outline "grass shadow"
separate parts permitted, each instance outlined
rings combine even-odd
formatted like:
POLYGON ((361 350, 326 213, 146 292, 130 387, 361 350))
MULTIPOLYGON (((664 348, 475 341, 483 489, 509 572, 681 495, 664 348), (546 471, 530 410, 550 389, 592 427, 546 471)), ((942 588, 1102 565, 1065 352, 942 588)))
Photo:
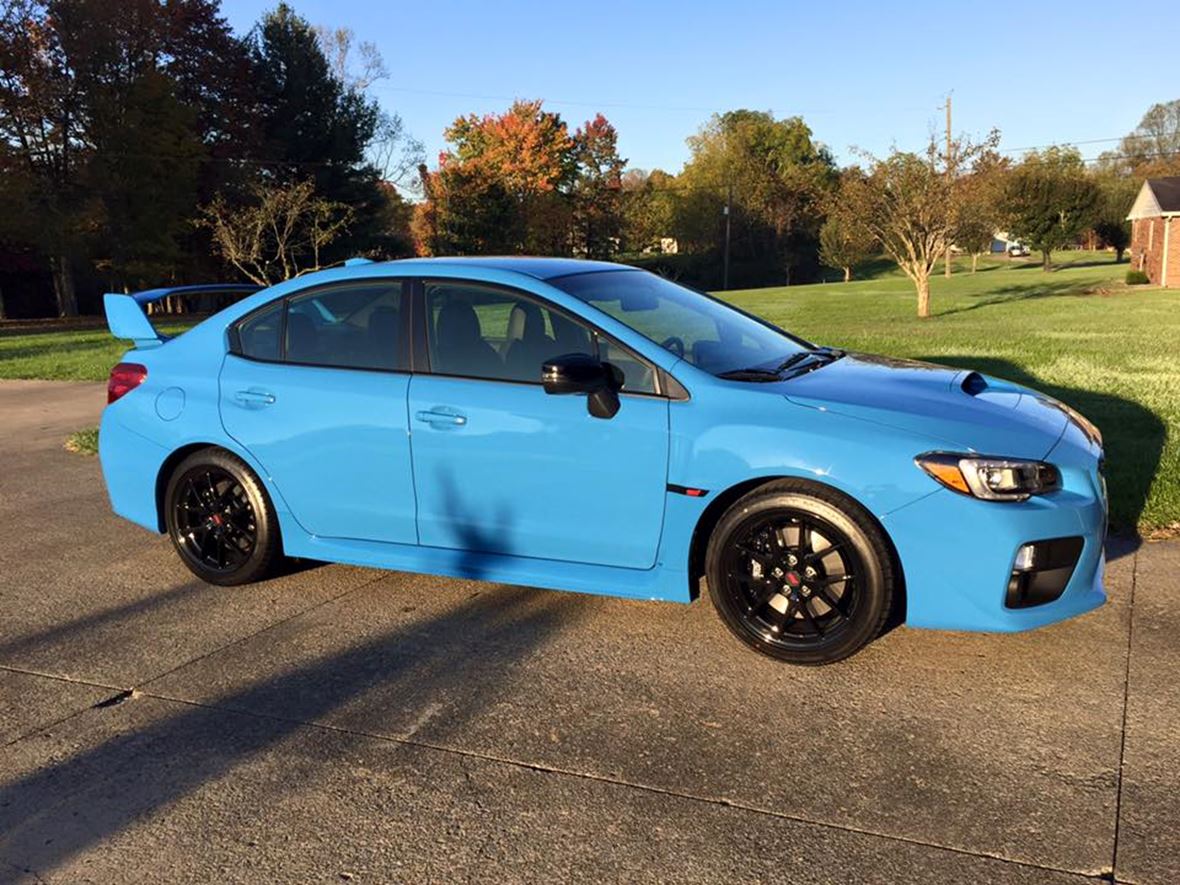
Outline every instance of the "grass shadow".
POLYGON ((1038 378, 1010 361, 984 356, 938 355, 920 358, 929 362, 978 371, 1041 391, 1071 406, 1095 423, 1103 433, 1110 504, 1111 530, 1124 536, 1138 539, 1138 527, 1160 464, 1166 437, 1166 425, 1159 415, 1137 402, 1107 393, 1050 383, 1038 378))
POLYGON ((1024 284, 1003 286, 992 289, 968 305, 939 312, 936 316, 949 316, 991 306, 1009 304, 1022 301, 1059 297, 1093 297, 1091 293, 1084 288, 1080 288, 1078 282, 1073 280, 1044 280, 1040 283, 1033 285, 1024 284))

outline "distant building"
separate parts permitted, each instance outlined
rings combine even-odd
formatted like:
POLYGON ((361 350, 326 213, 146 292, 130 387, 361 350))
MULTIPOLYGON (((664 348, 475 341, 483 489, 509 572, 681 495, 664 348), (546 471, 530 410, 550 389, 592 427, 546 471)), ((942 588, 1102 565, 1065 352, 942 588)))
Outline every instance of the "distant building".
POLYGON ((1147 179, 1142 186, 1127 218, 1132 224, 1130 255, 1132 267, 1145 273, 1151 283, 1164 287, 1180 287, 1180 176, 1147 179))

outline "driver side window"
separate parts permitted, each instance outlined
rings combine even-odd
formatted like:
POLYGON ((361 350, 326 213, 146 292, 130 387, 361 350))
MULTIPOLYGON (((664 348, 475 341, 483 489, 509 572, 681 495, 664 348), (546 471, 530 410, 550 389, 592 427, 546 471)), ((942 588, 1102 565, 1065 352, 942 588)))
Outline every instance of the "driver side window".
POLYGON ((428 347, 431 370, 437 374, 539 384, 542 364, 555 356, 572 353, 587 353, 615 363, 624 373, 624 392, 656 394, 654 370, 625 348, 600 337, 585 324, 523 295, 503 289, 456 281, 425 283, 426 314, 428 319, 428 347))

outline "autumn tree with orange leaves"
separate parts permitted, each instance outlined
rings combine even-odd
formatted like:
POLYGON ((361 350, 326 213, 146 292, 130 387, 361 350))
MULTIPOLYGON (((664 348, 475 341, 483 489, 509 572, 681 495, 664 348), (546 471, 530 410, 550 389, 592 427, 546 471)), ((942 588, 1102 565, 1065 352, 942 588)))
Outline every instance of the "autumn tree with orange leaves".
POLYGON ((539 101, 516 101, 505 113, 459 117, 444 133, 450 147, 440 155, 437 170, 421 169, 425 201, 418 206, 413 228, 419 251, 428 254, 471 254, 512 253, 609 255, 617 240, 620 212, 618 194, 624 161, 617 154, 615 129, 601 114, 572 134, 559 114, 544 110, 539 101))

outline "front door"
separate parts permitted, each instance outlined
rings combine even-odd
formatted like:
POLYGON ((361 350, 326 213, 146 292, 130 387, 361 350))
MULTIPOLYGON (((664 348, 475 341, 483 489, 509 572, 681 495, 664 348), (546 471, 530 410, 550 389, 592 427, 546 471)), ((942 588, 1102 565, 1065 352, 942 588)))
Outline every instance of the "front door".
POLYGON ((411 469, 406 404, 409 380, 405 358, 402 281, 385 281, 335 285, 294 295, 249 316, 236 327, 233 346, 220 375, 220 410, 226 431, 258 459, 301 526, 310 534, 330 538, 416 543, 415 502, 411 469))
POLYGON ((656 395, 653 368, 611 343, 611 353, 627 374, 621 408, 611 420, 590 416, 585 396, 548 396, 540 384, 541 363, 551 356, 572 352, 596 352, 609 346, 582 323, 517 292, 461 282, 427 282, 425 296, 431 374, 414 374, 409 387, 409 410, 420 544, 429 546, 640 569, 654 566, 662 528, 668 457, 668 400, 656 395))

